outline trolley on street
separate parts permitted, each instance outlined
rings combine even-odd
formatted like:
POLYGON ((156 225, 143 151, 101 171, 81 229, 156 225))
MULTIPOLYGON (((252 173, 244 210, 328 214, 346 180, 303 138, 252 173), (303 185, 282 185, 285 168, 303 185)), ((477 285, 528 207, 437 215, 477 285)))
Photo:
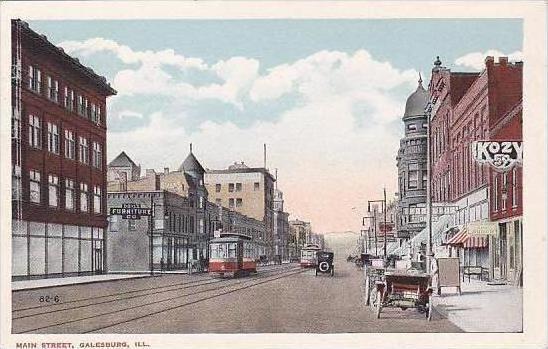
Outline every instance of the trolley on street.
POLYGON ((246 275, 256 272, 257 265, 256 258, 256 247, 250 236, 239 234, 235 234, 221 233, 221 237, 210 240, 210 254, 208 271, 211 275, 224 276, 231 276, 236 277, 246 275))
POLYGON ((307 268, 316 267, 317 261, 316 256, 316 252, 320 251, 321 250, 319 246, 315 244, 309 244, 304 246, 301 250, 301 254, 300 265, 303 268, 307 268))

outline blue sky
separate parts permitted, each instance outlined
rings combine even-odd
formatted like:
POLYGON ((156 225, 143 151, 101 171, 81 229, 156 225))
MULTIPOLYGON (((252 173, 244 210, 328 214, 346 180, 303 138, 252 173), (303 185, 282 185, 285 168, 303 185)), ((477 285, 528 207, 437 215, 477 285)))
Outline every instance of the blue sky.
POLYGON ((293 218, 310 219, 319 231, 358 229, 359 213, 350 211, 350 207, 362 207, 364 200, 382 192, 382 185, 395 192, 397 179, 395 157, 402 131, 401 118, 407 96, 417 88, 418 73, 422 72, 426 87, 433 61, 438 54, 446 67, 461 71, 480 71, 485 54, 510 55, 510 59, 522 60, 522 21, 515 19, 454 20, 442 19, 398 19, 394 20, 211 20, 29 21, 30 26, 108 79, 120 93, 108 102, 108 160, 124 150, 145 168, 175 167, 185 158, 189 142, 195 143, 195 152, 206 168, 222 168, 237 160, 256 166, 262 163, 262 143, 269 145, 269 168, 279 168, 280 188, 285 191, 286 205, 293 218), (323 198, 312 203, 309 196, 323 198))

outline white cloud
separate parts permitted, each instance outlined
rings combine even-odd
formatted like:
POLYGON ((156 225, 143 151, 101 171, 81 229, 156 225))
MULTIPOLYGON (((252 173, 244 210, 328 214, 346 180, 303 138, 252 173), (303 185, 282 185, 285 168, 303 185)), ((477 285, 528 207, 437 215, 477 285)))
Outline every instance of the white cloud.
POLYGON ((523 54, 521 51, 517 51, 510 53, 506 54, 494 49, 491 49, 484 52, 475 52, 469 53, 463 56, 459 57, 455 60, 455 64, 461 66, 472 68, 476 70, 482 70, 485 66, 485 59, 487 56, 491 56, 495 57, 495 61, 499 57, 503 56, 508 57, 509 61, 515 62, 516 61, 523 61, 523 54))
POLYGON ((207 65, 202 59, 183 57, 172 50, 156 51, 136 51, 110 40, 98 38, 80 42, 63 42, 65 49, 75 55, 114 53, 125 64, 137 64, 117 71, 113 84, 120 94, 116 99, 118 118, 140 117, 150 122, 127 131, 108 132, 108 159, 125 150, 136 161, 149 168, 178 167, 188 153, 188 143, 192 142, 197 156, 204 166, 210 168, 224 168, 234 161, 243 161, 253 166, 262 166, 262 143, 268 143, 268 167, 279 169, 280 187, 284 192, 287 210, 295 217, 311 220, 317 231, 359 230, 362 212, 350 209, 368 199, 377 198, 385 184, 390 194, 397 187, 396 154, 400 138, 392 128, 402 115, 406 96, 394 97, 394 89, 414 91, 419 73, 413 70, 399 70, 388 62, 378 61, 365 50, 353 52, 321 51, 299 60, 272 67, 261 75, 259 60, 245 57, 233 57, 207 65), (236 120, 215 123, 209 115, 201 115, 202 120, 196 129, 189 130, 182 121, 189 117, 189 111, 180 106, 174 116, 169 104, 148 115, 143 115, 137 103, 130 103, 119 97, 125 95, 142 96, 142 103, 159 95, 170 96, 179 101, 190 100, 207 105, 212 100, 218 100, 245 110, 249 102, 270 120, 257 119, 250 127, 239 127, 236 120), (266 101, 274 102, 285 95, 299 96, 299 103, 279 115, 270 115, 266 101), (213 81, 198 83, 164 68, 168 65, 187 72, 216 77, 213 81))

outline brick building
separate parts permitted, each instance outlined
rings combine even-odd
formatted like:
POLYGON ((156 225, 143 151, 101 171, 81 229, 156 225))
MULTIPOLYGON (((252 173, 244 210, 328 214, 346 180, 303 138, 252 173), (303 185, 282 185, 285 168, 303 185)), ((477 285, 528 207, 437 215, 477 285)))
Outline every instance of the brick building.
POLYGON ((205 183, 209 196, 210 201, 250 217, 264 222, 265 226, 265 235, 262 239, 268 244, 267 257, 271 259, 275 253, 274 240, 274 187, 275 179, 266 168, 252 168, 247 166, 243 163, 236 163, 226 169, 220 170, 208 170, 205 174, 205 183))
POLYGON ((12 20, 12 104, 13 108, 12 119, 12 223, 12 274, 14 279, 67 276, 87 274, 104 271, 105 252, 106 204, 106 98, 117 93, 102 77, 48 41, 46 37, 31 30, 26 22, 19 20, 12 20))
POLYGON ((476 162, 472 156, 471 145, 475 141, 492 139, 497 126, 522 99, 522 62, 510 64, 506 57, 501 57, 496 64, 492 56, 485 59, 485 69, 478 73, 467 73, 453 72, 442 66, 439 58, 435 61, 429 88, 430 97, 427 110, 431 116, 430 123, 430 136, 432 160, 432 200, 440 204, 449 205, 456 209, 454 223, 467 231, 467 236, 476 236, 475 244, 460 245, 460 255, 463 262, 489 267, 491 277, 507 277, 496 272, 497 266, 496 252, 501 242, 497 227, 491 222, 490 201, 497 202, 500 193, 490 190, 491 171, 487 164, 476 162))
POLYGON ((206 219, 206 205, 208 198, 208 193, 204 184, 204 175, 205 171, 192 152, 190 152, 178 169, 174 172, 165 167, 163 172, 158 173, 153 169, 146 169, 144 177, 137 176, 141 169, 122 151, 109 165, 109 175, 111 179, 108 183, 109 193, 118 191, 137 192, 167 191, 186 198, 189 207, 188 212, 183 218, 187 220, 189 239, 186 243, 186 247, 189 248, 190 259, 199 260, 207 257, 207 246, 210 236, 209 231, 211 230, 206 219))
MULTIPOLYGON (((523 238, 522 217, 523 213, 522 186, 523 167, 514 165, 509 171, 501 172, 490 168, 489 183, 491 196, 490 211, 490 220, 498 225, 498 238, 494 240, 495 244, 493 250, 494 277, 509 280, 517 284, 522 283, 523 238)), ((505 141, 522 141, 522 101, 519 101, 509 112, 492 125, 490 132, 490 140, 505 141)))

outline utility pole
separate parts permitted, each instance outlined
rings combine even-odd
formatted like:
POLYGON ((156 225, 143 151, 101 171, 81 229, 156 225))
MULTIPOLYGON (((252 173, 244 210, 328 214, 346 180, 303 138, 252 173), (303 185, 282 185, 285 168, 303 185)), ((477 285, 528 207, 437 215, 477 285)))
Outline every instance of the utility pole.
POLYGON ((432 171, 431 142, 430 138, 431 132, 431 110, 432 106, 429 102, 426 108, 427 124, 427 195, 426 199, 427 203, 427 226, 428 238, 426 255, 426 272, 430 272, 433 254, 432 251, 432 181, 431 179, 432 175, 432 171))
POLYGON ((384 231, 383 233, 384 237, 383 248, 384 258, 388 257, 387 256, 387 235, 386 237, 387 229, 387 221, 386 217, 387 213, 386 191, 385 187, 384 189, 383 187, 384 199, 384 231))
POLYGON ((153 193, 150 194, 150 199, 151 215, 149 221, 149 247, 150 257, 149 255, 150 261, 150 275, 152 276, 154 275, 153 256, 153 238, 154 222, 155 206, 153 200, 153 193))

